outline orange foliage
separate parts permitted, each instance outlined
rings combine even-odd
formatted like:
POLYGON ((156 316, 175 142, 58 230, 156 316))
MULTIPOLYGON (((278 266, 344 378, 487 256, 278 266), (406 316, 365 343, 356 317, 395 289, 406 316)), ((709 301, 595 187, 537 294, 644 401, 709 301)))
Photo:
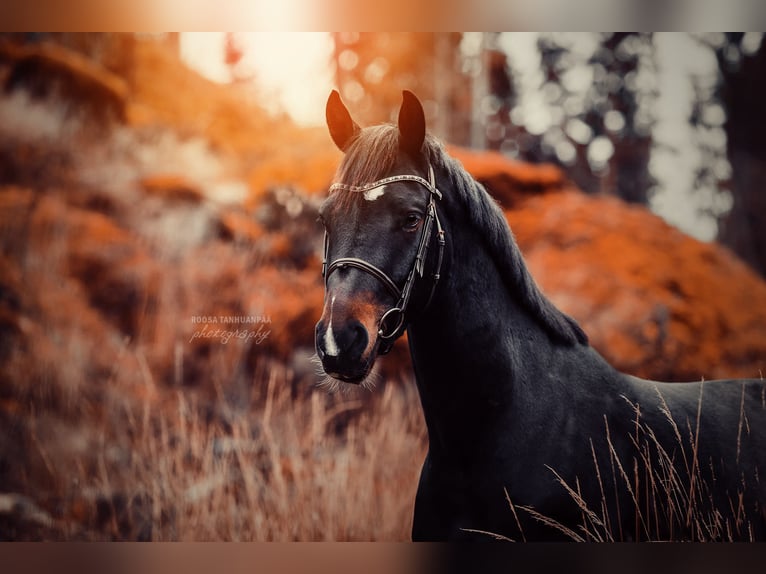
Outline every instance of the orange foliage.
POLYGON ((614 198, 586 196, 574 189, 532 197, 506 215, 536 280, 555 303, 578 320, 589 334, 592 344, 620 369, 636 375, 661 379, 693 380, 729 377, 758 377, 766 356, 766 285, 759 277, 724 248, 716 244, 703 243, 686 236, 643 208, 627 205, 614 198))
POLYGON ((284 359, 291 357, 296 348, 301 346, 313 348, 314 325, 321 314, 324 295, 321 282, 315 269, 296 271, 287 270, 272 266, 262 266, 255 275, 245 296, 245 308, 260 308, 271 317, 271 333, 262 350, 284 359))
POLYGON ((237 210, 232 209, 223 212, 220 216, 220 232, 223 239, 240 241, 245 243, 254 244, 260 241, 264 237, 265 233, 264 229, 249 216, 244 213, 237 210))
POLYGON ((333 146, 325 130, 300 128, 285 117, 272 117, 258 105, 258 90, 251 85, 220 85, 204 78, 182 64, 179 57, 165 45, 149 41, 138 41, 135 46, 133 71, 130 77, 131 99, 128 113, 129 123, 136 127, 156 124, 170 127, 182 134, 203 136, 218 151, 237 161, 247 176, 254 199, 259 198, 268 188, 280 185, 297 186, 309 192, 320 192, 329 184, 340 154, 333 146))
POLYGON ((466 170, 478 180, 486 183, 492 190, 493 195, 499 200, 512 199, 518 192, 531 191, 548 191, 561 188, 565 183, 564 173, 557 167, 551 164, 532 164, 509 159, 498 152, 489 151, 481 152, 453 146, 449 146, 448 151, 462 163, 466 170))
POLYGON ((125 119, 125 105, 128 91, 124 80, 76 52, 64 49, 54 44, 43 43, 38 45, 19 45, 9 42, 0 41, 0 64, 6 63, 11 65, 11 71, 8 77, 3 79, 7 90, 23 87, 37 94, 45 94, 55 85, 60 92, 59 97, 75 100, 89 109, 90 112, 104 119, 104 114, 112 116, 117 119, 125 119))
POLYGON ((257 145, 267 147, 263 140, 253 141, 252 134, 273 127, 274 121, 261 109, 249 103, 246 95, 229 86, 221 85, 206 79, 184 65, 177 54, 166 46, 152 41, 136 41, 133 54, 134 64, 129 78, 131 95, 128 117, 130 125, 159 124, 173 128, 183 134, 204 135, 214 146, 227 152, 239 152, 257 145))
MULTIPOLYGON (((288 186, 297 188, 313 194, 326 191, 331 181, 340 159, 340 153, 332 144, 328 145, 329 140, 323 132, 320 138, 318 132, 313 132, 315 137, 309 138, 310 142, 303 142, 299 148, 305 146, 305 153, 288 149, 279 154, 275 151, 274 157, 258 165, 250 173, 248 180, 249 186, 253 193, 250 204, 256 204, 266 190, 280 186, 288 186)), ((291 142, 284 145, 296 145, 291 142)))
MULTIPOLYGON (((87 295, 90 304, 116 325, 122 332, 134 337, 140 328, 143 314, 148 311, 147 305, 157 288, 161 272, 160 267, 148 251, 137 242, 133 233, 117 225, 112 218, 97 212, 73 208, 57 198, 45 196, 39 202, 31 220, 31 234, 32 244, 35 249, 45 249, 46 244, 53 255, 58 251, 61 255, 61 267, 49 270, 53 276, 58 271, 78 281, 87 295), (50 248, 51 242, 59 243, 58 248, 50 248)), ((41 301, 48 294, 42 293, 41 301)))
POLYGON ((158 174, 142 178, 139 183, 145 193, 165 199, 169 200, 188 201, 196 203, 202 200, 203 194, 201 190, 194 184, 186 179, 184 176, 171 174, 158 174))

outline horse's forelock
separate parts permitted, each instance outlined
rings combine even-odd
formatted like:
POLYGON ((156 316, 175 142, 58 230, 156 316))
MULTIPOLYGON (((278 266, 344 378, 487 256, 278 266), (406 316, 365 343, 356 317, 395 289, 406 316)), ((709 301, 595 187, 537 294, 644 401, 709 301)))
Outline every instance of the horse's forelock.
MULTIPOLYGON (((341 183, 352 186, 359 186, 379 180, 388 175, 394 167, 398 155, 399 141, 398 129, 389 123, 365 128, 359 131, 348 144, 341 162, 335 174, 335 182, 341 183)), ((359 194, 348 190, 339 190, 332 192, 336 202, 341 210, 345 210, 355 201, 359 194)))
POLYGON ((338 170, 336 180, 349 185, 361 185, 375 181, 384 177, 392 170, 398 156, 399 136, 398 129, 392 125, 380 125, 362 129, 349 144, 338 170))

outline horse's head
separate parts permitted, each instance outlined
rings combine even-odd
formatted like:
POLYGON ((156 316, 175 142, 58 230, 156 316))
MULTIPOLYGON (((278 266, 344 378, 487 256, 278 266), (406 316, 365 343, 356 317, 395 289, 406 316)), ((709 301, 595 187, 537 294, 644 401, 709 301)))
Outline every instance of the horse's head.
POLYGON ((316 327, 316 349, 325 373, 344 382, 359 383, 367 378, 378 355, 387 353, 395 341, 404 331, 410 318, 427 305, 438 280, 444 237, 436 210, 436 203, 442 195, 436 188, 432 169, 423 153, 425 134, 425 120, 422 105, 412 93, 405 92, 397 126, 391 125, 360 129, 352 119, 337 92, 333 92, 327 102, 327 122, 332 139, 345 154, 329 196, 321 208, 320 216, 326 230, 323 272, 326 288, 323 313, 316 327))

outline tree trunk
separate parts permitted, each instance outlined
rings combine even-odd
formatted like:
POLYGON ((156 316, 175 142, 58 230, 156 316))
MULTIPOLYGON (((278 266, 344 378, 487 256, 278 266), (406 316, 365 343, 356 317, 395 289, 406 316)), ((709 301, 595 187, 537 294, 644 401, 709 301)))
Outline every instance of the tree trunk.
MULTIPOLYGON (((766 275, 766 227, 764 220, 766 212, 766 112, 766 50, 762 47, 755 54, 741 57, 736 65, 729 64, 724 54, 725 47, 718 51, 722 80, 721 96, 727 111, 725 129, 727 136, 727 152, 732 170, 732 181, 733 207, 720 223, 719 241, 730 248, 762 275, 766 275)), ((733 46, 739 46, 740 34, 730 34, 728 39, 733 46)))

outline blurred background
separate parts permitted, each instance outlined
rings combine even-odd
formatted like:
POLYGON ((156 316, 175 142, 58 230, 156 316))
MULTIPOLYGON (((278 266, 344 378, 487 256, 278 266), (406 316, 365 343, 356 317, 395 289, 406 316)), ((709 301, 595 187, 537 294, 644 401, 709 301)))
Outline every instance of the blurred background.
POLYGON ((0 540, 406 540, 426 437, 405 340, 379 363, 376 389, 327 392, 313 362, 313 326, 322 312, 321 232, 316 213, 340 158, 324 128, 324 105, 330 89, 337 88, 360 125, 395 120, 403 88, 416 92, 425 105, 429 128, 500 203, 536 280, 553 301, 582 324, 596 349, 620 370, 644 377, 672 381, 761 376, 766 356, 766 198, 766 106, 766 53, 761 34, 539 33, 289 33, 47 34, 0 34, 0 540))

